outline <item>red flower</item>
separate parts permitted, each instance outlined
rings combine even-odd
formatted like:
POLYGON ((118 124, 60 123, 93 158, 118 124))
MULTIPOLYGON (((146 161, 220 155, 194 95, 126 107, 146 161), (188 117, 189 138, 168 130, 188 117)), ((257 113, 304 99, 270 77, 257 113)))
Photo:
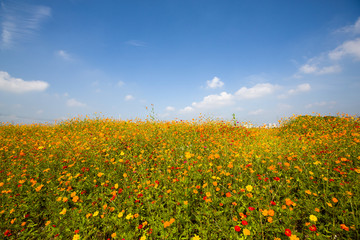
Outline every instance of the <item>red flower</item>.
POLYGON ((275 181, 279 181, 281 179, 279 177, 275 177, 273 178, 275 181))
POLYGON ((271 201, 270 203, 271 205, 275 205, 277 204, 273 201, 271 201))
POLYGON ((252 211, 256 209, 252 207, 248 207, 249 210, 252 211))
POLYGON ((248 222, 244 220, 240 223, 242 223, 242 225, 248 225, 248 222))
POLYGON ((79 233, 79 229, 78 229, 73 232, 76 234, 78 234, 79 233))
POLYGON ((142 229, 143 227, 143 225, 141 223, 138 227, 138 229, 142 229))
POLYGON ((290 229, 285 229, 285 235, 287 236, 291 236, 292 234, 290 229))
POLYGON ((315 225, 313 225, 309 227, 310 231, 316 231, 317 229, 315 225))
POLYGON ((239 232, 241 229, 237 224, 234 228, 235 228, 235 231, 239 232))
POLYGON ((5 236, 10 236, 11 234, 10 230, 6 230, 4 233, 5 236))
POLYGON ((63 170, 64 169, 68 168, 68 166, 63 166, 63 170))

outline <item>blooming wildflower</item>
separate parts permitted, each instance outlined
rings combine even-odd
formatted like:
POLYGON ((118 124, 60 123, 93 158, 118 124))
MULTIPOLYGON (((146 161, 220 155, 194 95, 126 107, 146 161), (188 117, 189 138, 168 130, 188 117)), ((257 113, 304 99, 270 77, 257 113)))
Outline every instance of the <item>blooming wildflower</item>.
POLYGON ((250 185, 247 185, 246 188, 247 191, 251 192, 253 189, 254 188, 250 185))
POLYGON ((65 207, 60 213, 62 215, 66 214, 66 210, 67 211, 65 207))
POLYGON ((49 225, 51 222, 52 221, 47 221, 45 224, 45 226, 49 225))
POLYGON ((317 217, 314 215, 310 215, 309 217, 310 221, 316 222, 317 221, 317 217))
POLYGON ((139 239, 142 240, 146 240, 146 235, 144 235, 139 239))
POLYGON ((193 236, 191 240, 200 240, 201 238, 197 235, 195 233, 194 238, 193 236))
POLYGON ((285 235, 287 236, 291 236, 291 234, 292 234, 290 229, 285 229, 285 235))
POLYGON ((235 230, 235 231, 239 232, 241 229, 237 224, 234 228, 235 230))
POLYGON ((349 231, 349 227, 348 227, 344 224, 340 224, 341 228, 342 229, 346 231, 349 231))
POLYGON ((315 225, 313 225, 309 227, 309 230, 312 231, 316 231, 317 229, 315 225))
POLYGON ((118 215, 119 219, 120 218, 123 216, 123 212, 120 212, 118 215))
POLYGON ((299 240, 299 238, 295 235, 291 235, 289 239, 292 240, 299 240))
POLYGON ((229 192, 227 192, 226 195, 226 197, 231 197, 231 193, 229 192))
POLYGON ((251 234, 250 230, 246 229, 244 229, 243 232, 244 235, 247 236, 251 235, 251 234))
POLYGON ((332 197, 332 201, 335 203, 339 202, 338 201, 337 198, 334 197, 333 199, 332 197))
POLYGON ((133 218, 133 216, 130 212, 126 217, 127 221, 128 220, 131 218, 133 218))
POLYGON ((73 240, 79 240, 80 239, 80 235, 76 234, 75 236, 74 234, 73 240))
POLYGON ((247 208, 251 211, 255 210, 255 208, 253 207, 249 207, 247 208))
POLYGON ((96 216, 99 214, 99 211, 95 211, 97 212, 94 212, 93 216, 95 217, 96 216))
POLYGON ((114 238, 116 237, 116 232, 115 232, 111 234, 111 237, 114 238))
POLYGON ((246 225, 248 225, 248 222, 244 220, 240 223, 245 226, 246 225))
POLYGON ((271 223, 273 222, 273 218, 272 217, 268 217, 267 220, 270 224, 271 223))

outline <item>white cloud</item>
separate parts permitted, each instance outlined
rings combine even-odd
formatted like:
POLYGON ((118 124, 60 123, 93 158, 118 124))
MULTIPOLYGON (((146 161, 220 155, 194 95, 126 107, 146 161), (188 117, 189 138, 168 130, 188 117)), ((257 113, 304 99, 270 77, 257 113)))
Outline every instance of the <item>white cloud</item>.
POLYGON ((85 104, 80 102, 73 98, 71 100, 70 98, 67 102, 67 106, 72 107, 84 107, 87 105, 85 104))
POLYGON ((56 50, 56 55, 62 58, 67 61, 71 61, 73 60, 70 54, 68 53, 64 50, 58 50, 57 52, 56 50))
POLYGON ((360 32, 360 17, 359 17, 356 22, 352 25, 346 26, 339 29, 334 32, 338 33, 346 33, 359 34, 360 32))
POLYGON ((259 109, 257 110, 251 111, 247 114, 252 115, 258 115, 264 112, 264 110, 263 109, 259 109))
POLYGON ((300 67, 300 72, 307 74, 314 73, 318 70, 316 66, 314 65, 306 64, 300 67))
POLYGON ((306 105, 305 108, 321 107, 329 107, 329 108, 333 107, 336 103, 335 101, 325 102, 327 101, 323 101, 321 102, 317 102, 310 104, 306 105))
POLYGON ((212 88, 213 89, 222 87, 224 84, 219 78, 215 76, 212 80, 208 80, 207 82, 207 86, 208 88, 212 88))
POLYGON ((243 87, 238 90, 235 94, 238 98, 243 99, 250 99, 259 98, 272 93, 275 91, 276 87, 276 86, 269 83, 265 83, 261 84, 257 84, 253 87, 251 88, 243 87))
POLYGON ((222 92, 218 95, 209 95, 203 98, 203 101, 196 103, 198 102, 193 102, 192 105, 192 107, 205 109, 208 109, 220 107, 231 105, 234 103, 234 99, 233 95, 225 92, 222 92))
POLYGON ((326 66, 322 67, 318 67, 318 65, 323 61, 320 57, 318 58, 314 58, 309 60, 308 63, 307 63, 300 67, 299 72, 305 74, 310 74, 321 75, 335 73, 339 72, 342 70, 340 66, 336 64, 334 65, 326 66))
POLYGON ((192 107, 188 106, 183 109, 181 109, 178 111, 182 114, 184 114, 189 113, 194 111, 194 109, 192 107))
POLYGON ((328 55, 331 60, 339 60, 348 55, 353 56, 359 60, 360 60, 360 38, 358 38, 354 40, 350 40, 345 42, 341 45, 329 53, 328 55))
POLYGON ((125 97, 125 101, 129 101, 134 99, 135 98, 131 95, 126 95, 125 97))
POLYGON ((14 78, 10 76, 7 72, 1 71, 0 72, 0 90, 5 91, 17 93, 21 93, 33 91, 44 91, 50 85, 46 82, 42 81, 25 81, 19 78, 14 78))
POLYGON ((175 108, 171 106, 167 106, 166 109, 166 111, 175 111, 175 108))
POLYGON ((2 8, 1 13, 3 21, 1 23, 2 30, 1 33, 1 37, 0 48, 11 48, 17 41, 21 41, 30 37, 36 33, 39 29, 42 22, 47 18, 51 17, 51 8, 44 6, 36 6, 23 3, 19 3, 13 2, 14 3, 6 4, 2 3, 1 6, 2 8))
POLYGON ((292 95, 303 92, 307 92, 311 90, 311 88, 310 84, 306 83, 305 83, 298 85, 295 89, 291 89, 286 92, 288 93, 283 94, 278 96, 278 98, 285 98, 291 95, 292 95))

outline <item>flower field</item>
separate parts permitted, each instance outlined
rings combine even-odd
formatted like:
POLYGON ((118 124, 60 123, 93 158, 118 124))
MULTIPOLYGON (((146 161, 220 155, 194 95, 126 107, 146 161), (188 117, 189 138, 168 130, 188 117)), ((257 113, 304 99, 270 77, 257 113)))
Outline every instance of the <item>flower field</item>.
POLYGON ((246 128, 231 122, 203 120, 161 122, 154 120, 119 121, 105 118, 77 118, 52 125, 22 125, 0 124, 0 238, 10 239, 240 239, 360 239, 360 120, 352 117, 296 116, 285 121, 277 128, 246 128))

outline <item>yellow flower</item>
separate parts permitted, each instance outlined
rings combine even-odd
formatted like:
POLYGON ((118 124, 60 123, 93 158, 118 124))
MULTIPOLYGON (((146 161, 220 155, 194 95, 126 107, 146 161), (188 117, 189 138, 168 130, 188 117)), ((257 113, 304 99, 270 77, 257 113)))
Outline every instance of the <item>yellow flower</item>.
POLYGON ((254 188, 250 185, 247 185, 246 188, 247 191, 251 192, 253 189, 254 188))
POLYGON ((117 189, 118 188, 118 184, 115 184, 114 188, 117 189))
POLYGON ((210 192, 206 192, 206 196, 209 197, 211 196, 211 193, 210 192))
POLYGON ((71 193, 71 197, 74 197, 76 194, 76 192, 72 192, 74 193, 71 193))
POLYGON ((80 235, 76 234, 75 236, 74 234, 73 240, 79 240, 80 239, 80 235))
POLYGON ((10 210, 10 214, 14 212, 16 210, 12 209, 10 210))
POLYGON ((66 214, 66 210, 67 211, 65 207, 60 213, 62 215, 66 214))
POLYGON ((193 236, 191 240, 200 240, 201 238, 197 235, 195 233, 194 238, 193 236))
POLYGON ((310 215, 309 220, 310 218, 310 221, 316 222, 317 221, 317 217, 314 215, 310 215))
POLYGON ((188 201, 184 201, 184 205, 188 205, 188 201))
POLYGON ((299 238, 295 235, 292 234, 289 238, 291 240, 299 240, 299 238))
POLYGON ((130 212, 126 217, 127 221, 128 220, 131 218, 133 218, 133 216, 130 212))
POLYGON ((80 197, 76 196, 74 197, 73 197, 72 201, 75 202, 77 202, 79 198, 80 197))
POLYGON ((328 206, 331 207, 332 207, 332 204, 331 203, 327 203, 328 206))
POLYGON ((123 217, 123 212, 120 212, 118 215, 119 218, 123 217))
POLYGON ((268 209, 267 211, 266 209, 262 211, 262 215, 265 216, 269 215, 268 214, 268 209))
POLYGON ((68 198, 66 197, 65 196, 62 200, 63 202, 67 202, 68 198))
POLYGON ((97 216, 99 213, 99 211, 95 211, 97 212, 94 212, 93 216, 97 216))
POLYGON ((146 236, 144 235, 139 239, 142 240, 146 240, 146 236))
POLYGON ((100 172, 96 175, 99 177, 100 177, 104 174, 100 172))
POLYGON ((0 185, 0 187, 4 185, 4 182, 1 182, 0 185))
POLYGON ((244 228, 243 233, 245 236, 249 236, 251 234, 250 230, 246 229, 245 230, 244 228))

